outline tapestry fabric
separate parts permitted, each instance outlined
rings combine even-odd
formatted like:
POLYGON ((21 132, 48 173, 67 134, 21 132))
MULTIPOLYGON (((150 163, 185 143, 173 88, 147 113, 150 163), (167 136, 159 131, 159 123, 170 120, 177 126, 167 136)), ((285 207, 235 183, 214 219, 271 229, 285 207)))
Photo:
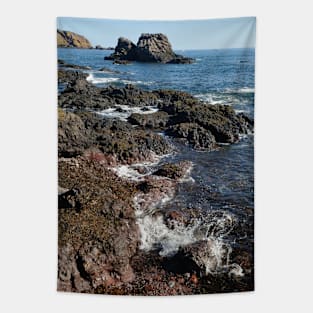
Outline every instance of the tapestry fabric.
POLYGON ((59 17, 57 21, 58 113, 58 262, 57 291, 118 295, 168 296, 250 291, 254 290, 254 119, 255 35, 256 19, 252 17, 204 20, 166 21, 139 21, 59 17))

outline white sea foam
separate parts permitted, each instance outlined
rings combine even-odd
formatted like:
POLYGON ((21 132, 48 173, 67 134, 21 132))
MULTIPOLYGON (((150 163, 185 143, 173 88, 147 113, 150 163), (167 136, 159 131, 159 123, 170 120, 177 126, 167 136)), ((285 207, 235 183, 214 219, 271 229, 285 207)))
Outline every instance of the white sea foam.
POLYGON ((133 113, 144 114, 154 113, 158 111, 158 108, 153 106, 147 107, 131 107, 127 105, 117 105, 113 108, 105 109, 105 110, 97 112, 96 113, 104 117, 111 118, 116 118, 125 121, 127 121, 128 117, 133 113))
POLYGON ((213 105, 218 104, 220 104, 229 105, 232 99, 231 98, 231 97, 216 93, 202 93, 204 94, 199 94, 195 95, 195 97, 203 101, 213 105))
POLYGON ((142 81, 140 80, 134 81, 122 79, 119 81, 125 84, 142 85, 152 85, 153 83, 154 82, 148 81, 142 81))
POLYGON ((186 183, 186 182, 190 183, 194 183, 195 181, 193 177, 191 175, 192 170, 194 166, 194 163, 191 163, 190 167, 187 170, 184 176, 181 178, 179 180, 180 183, 186 183))
POLYGON ((240 97, 240 94, 249 94, 249 92, 248 91, 244 91, 240 92, 237 90, 231 90, 229 89, 222 93, 220 93, 212 92, 195 95, 197 98, 209 104, 216 105, 220 104, 223 105, 229 105, 235 108, 236 113, 249 112, 249 107, 247 111, 244 107, 248 105, 251 101, 250 99, 242 97, 240 97), (235 106, 239 106, 238 108, 235 106))
POLYGON ((115 77, 96 77, 95 78, 94 73, 89 73, 89 75, 86 79, 87 81, 92 83, 95 84, 104 84, 114 82, 119 80, 119 78, 115 77))
POLYGON ((228 88, 223 92, 227 94, 229 94, 233 93, 246 94, 253 93, 255 92, 254 88, 247 87, 243 87, 241 88, 234 89, 230 88, 228 88))
POLYGON ((153 152, 151 152, 150 156, 149 161, 140 162, 138 163, 134 163, 130 165, 121 165, 109 168, 112 170, 116 173, 119 177, 134 181, 142 181, 146 176, 151 175, 154 170, 155 172, 155 167, 159 164, 161 160, 165 158, 170 156, 171 154, 158 155, 153 152), (141 167, 145 169, 144 173, 140 173, 137 169, 141 167))
POLYGON ((255 89, 254 88, 244 87, 237 90, 239 91, 237 92, 242 93, 254 93, 255 91, 255 89))
MULTIPOLYGON (((180 226, 178 226, 174 229, 170 229, 165 225, 162 214, 156 217, 149 215, 145 215, 141 218, 138 218, 137 220, 141 235, 141 243, 140 248, 144 250, 148 251, 161 247, 160 255, 167 256, 175 254, 178 250, 180 246, 184 246, 190 244, 194 242, 194 231, 193 227, 188 228, 180 226)), ((142 212, 137 212, 137 215, 141 216, 142 212)))
POLYGON ((96 85, 101 84, 108 84, 116 82, 119 82, 124 84, 143 85, 150 85, 154 83, 150 81, 140 81, 142 80, 135 81, 124 79, 122 79, 118 77, 103 77, 95 76, 95 73, 97 73, 101 75, 103 75, 103 72, 97 71, 99 72, 90 72, 89 70, 89 76, 85 79, 89 82, 96 85))
MULTIPOLYGON (((147 251, 158 249, 161 256, 172 256, 176 254, 180 248, 199 241, 208 241, 206 254, 201 257, 205 267, 206 274, 212 273, 213 274, 227 270, 229 275, 239 276, 243 276, 243 269, 237 264, 230 264, 229 257, 232 250, 230 245, 224 241, 224 237, 230 232, 234 224, 234 220, 232 216, 226 213, 222 216, 209 215, 205 218, 192 219, 189 224, 185 225, 174 220, 169 222, 169 228, 166 224, 162 215, 151 215, 145 214, 141 211, 137 209, 137 222, 141 236, 141 242, 140 249, 147 251)), ((140 201, 135 198, 137 207, 140 207, 140 201)))
POLYGON ((132 167, 129 165, 120 165, 122 166, 113 167, 112 169, 119 177, 134 181, 140 181, 144 178, 143 177, 147 175, 148 174, 141 174, 132 167))

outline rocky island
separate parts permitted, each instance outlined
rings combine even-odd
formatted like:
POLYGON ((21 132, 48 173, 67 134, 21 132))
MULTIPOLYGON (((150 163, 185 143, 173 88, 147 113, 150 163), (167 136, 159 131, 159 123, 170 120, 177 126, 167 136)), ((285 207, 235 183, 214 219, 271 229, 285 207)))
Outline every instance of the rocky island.
POLYGON ((191 58, 185 57, 174 53, 171 45, 168 39, 164 34, 160 33, 154 34, 145 33, 140 36, 136 45, 131 41, 127 38, 121 37, 118 39, 118 43, 113 54, 104 58, 105 60, 122 61, 152 62, 160 63, 189 64, 195 61, 191 58))

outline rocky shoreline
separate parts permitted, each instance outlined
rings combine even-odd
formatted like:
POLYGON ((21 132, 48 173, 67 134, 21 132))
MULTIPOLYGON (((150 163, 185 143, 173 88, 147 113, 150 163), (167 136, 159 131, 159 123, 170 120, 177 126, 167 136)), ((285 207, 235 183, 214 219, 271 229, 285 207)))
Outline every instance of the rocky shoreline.
MULTIPOLYGON (((253 256, 246 251, 232 250, 201 234, 198 239, 165 253, 157 244, 152 250, 145 249, 145 243, 152 238, 145 232, 150 223, 159 223, 168 232, 180 228, 200 231, 202 226, 195 223, 210 218, 195 209, 185 212, 169 211, 165 213, 159 210, 174 197, 177 187, 189 177, 193 165, 187 161, 176 164, 159 162, 161 157, 177 151, 176 142, 190 145, 193 149, 209 151, 219 149, 220 145, 236 143, 242 134, 253 133, 253 121, 243 114, 238 114, 229 106, 207 104, 184 92, 171 90, 146 91, 129 84, 122 88, 113 87, 99 88, 88 82, 88 75, 74 65, 67 66, 61 62, 58 72, 58 81, 65 86, 58 98, 58 113, 59 231, 58 291, 137 295, 176 295, 253 290, 253 256), (218 249, 219 255, 214 254, 218 249)), ((224 224, 231 223, 230 219, 225 219, 224 224)))

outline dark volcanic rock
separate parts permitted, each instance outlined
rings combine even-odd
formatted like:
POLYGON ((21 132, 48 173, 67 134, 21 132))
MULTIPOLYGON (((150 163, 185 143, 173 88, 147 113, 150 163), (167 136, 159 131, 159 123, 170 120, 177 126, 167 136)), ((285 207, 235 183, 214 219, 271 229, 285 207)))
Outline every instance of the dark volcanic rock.
POLYGON ((80 113, 76 114, 64 111, 59 108, 59 156, 65 157, 69 157, 86 154, 86 150, 90 148, 96 148, 103 154, 102 158, 97 151, 97 155, 87 153, 92 158, 102 159, 105 163, 110 160, 113 160, 124 163, 133 163, 137 161, 146 161, 152 159, 154 154, 160 155, 168 153, 173 150, 165 138, 153 132, 132 128, 129 123, 117 120, 110 120, 102 119, 94 114, 90 113, 80 113))
POLYGON ((194 59, 188 57, 184 57, 180 55, 175 54, 175 58, 168 62, 166 63, 171 64, 190 64, 194 63, 194 59))
POLYGON ((90 67, 86 66, 77 65, 73 64, 69 64, 62 60, 58 59, 58 63, 59 67, 69 68, 76 69, 87 70, 91 69, 90 67))
POLYGON ((195 149, 214 149, 216 143, 233 143, 239 140, 239 134, 247 134, 253 131, 253 120, 243 114, 236 114, 231 106, 221 105, 213 105, 202 102, 189 94, 185 92, 170 90, 145 91, 132 85, 127 85, 122 88, 111 86, 104 88, 98 88, 86 81, 86 74, 74 71, 65 71, 59 70, 59 82, 67 82, 67 87, 59 96, 58 103, 60 107, 65 108, 83 110, 89 109, 98 110, 113 108, 120 110, 125 110, 121 105, 133 107, 146 107, 157 106, 160 111, 155 113, 143 114, 132 114, 128 119, 132 124, 139 125, 143 128, 160 129, 168 127, 167 132, 170 136, 186 139, 195 149))
POLYGON ((120 74, 121 72, 120 71, 112 70, 108 68, 104 67, 100 68, 99 71, 100 71, 108 73, 120 74))
POLYGON ((153 175, 161 176, 176 180, 184 177, 191 166, 191 163, 187 161, 181 161, 181 162, 174 164, 176 163, 167 163, 162 165, 158 170, 153 173, 153 175))
POLYGON ((155 34, 151 34, 145 33, 140 36, 136 45, 128 39, 122 37, 118 39, 118 43, 113 54, 104 58, 106 60, 114 60, 115 63, 127 60, 130 61, 162 63, 185 64, 193 63, 194 59, 185 57, 175 54, 167 37, 163 34, 159 33, 155 34))
POLYGON ((126 60, 115 59, 113 63, 114 64, 126 65, 130 64, 130 61, 126 60))
POLYGON ((114 48, 112 47, 104 47, 100 45, 96 45, 94 49, 101 50, 114 50, 114 48))
MULTIPOLYGON (((134 85, 127 85, 122 88, 111 86, 104 88, 99 88, 94 86, 86 81, 82 84, 74 80, 70 82, 68 87, 59 97, 58 102, 59 106, 64 108, 89 109, 98 109, 96 110, 106 109, 117 105, 140 106, 156 106, 158 103, 158 97, 154 93, 148 92, 133 86, 134 85), (78 85, 80 86, 79 91, 73 87, 78 85)), ((81 76, 78 75, 77 79, 81 80, 81 76)))
POLYGON ((186 139, 189 144, 195 149, 203 150, 201 149, 210 150, 216 148, 216 143, 215 138, 210 131, 205 129, 199 125, 195 123, 182 123, 171 126, 167 131, 167 134, 176 138, 181 138, 186 139))
POLYGON ((80 191, 78 190, 80 189, 73 188, 71 189, 66 191, 58 195, 58 207, 61 208, 70 208, 70 209, 74 208, 78 211, 80 211, 81 207, 80 200, 79 202, 78 196, 80 191))
POLYGON ((122 37, 118 38, 118 43, 115 49, 114 53, 109 56, 104 57, 105 60, 115 60, 119 59, 124 60, 135 60, 136 58, 136 45, 131 41, 126 38, 122 37))
POLYGON ((132 124, 138 125, 144 127, 157 129, 161 129, 165 127, 166 126, 169 119, 169 115, 165 112, 159 111, 161 112, 158 112, 146 114, 133 113, 128 119, 128 121, 132 124))
POLYGON ((88 75, 88 74, 77 71, 72 71, 61 69, 59 69, 58 72, 58 82, 61 83, 68 83, 73 82, 78 79, 86 79, 88 75))
POLYGON ((178 113, 182 111, 188 110, 189 108, 200 104, 199 100, 195 98, 191 95, 188 93, 182 91, 170 90, 158 90, 153 92, 159 99, 158 108, 163 111, 167 112, 169 114, 174 116, 178 113))
POLYGON ((64 112, 62 109, 58 109, 58 156, 71 157, 79 155, 83 153, 83 151, 92 145, 92 141, 90 137, 90 133, 85 127, 83 122, 79 116, 75 114, 68 112, 64 112))
POLYGON ((157 62, 166 63, 171 61, 175 58, 175 54, 172 49, 171 45, 169 42, 167 37, 163 34, 143 34, 138 38, 137 49, 137 53, 136 60, 142 62, 157 62))
POLYGON ((179 251, 172 259, 168 260, 167 266, 173 271, 180 273, 195 273, 199 276, 207 276, 208 274, 215 273, 218 267, 220 262, 226 263, 227 253, 221 256, 215 254, 215 244, 213 240, 208 239, 196 242, 183 247, 179 251))
POLYGON ((119 121, 113 121, 111 127, 107 127, 100 132, 96 139, 98 145, 103 153, 114 155, 119 162, 133 163, 137 161, 145 161, 149 160, 153 157, 153 153, 160 155, 171 152, 172 148, 163 137, 153 132, 132 128, 126 125, 125 129, 119 128, 118 125, 119 121))
POLYGON ((239 133, 247 134, 251 129, 248 119, 245 119, 241 116, 236 114, 234 110, 231 106, 223 105, 215 105, 202 104, 196 105, 179 109, 175 118, 175 121, 181 123, 195 123, 199 125, 205 129, 210 131, 215 138, 216 142, 223 143, 233 143, 239 140, 239 133))

